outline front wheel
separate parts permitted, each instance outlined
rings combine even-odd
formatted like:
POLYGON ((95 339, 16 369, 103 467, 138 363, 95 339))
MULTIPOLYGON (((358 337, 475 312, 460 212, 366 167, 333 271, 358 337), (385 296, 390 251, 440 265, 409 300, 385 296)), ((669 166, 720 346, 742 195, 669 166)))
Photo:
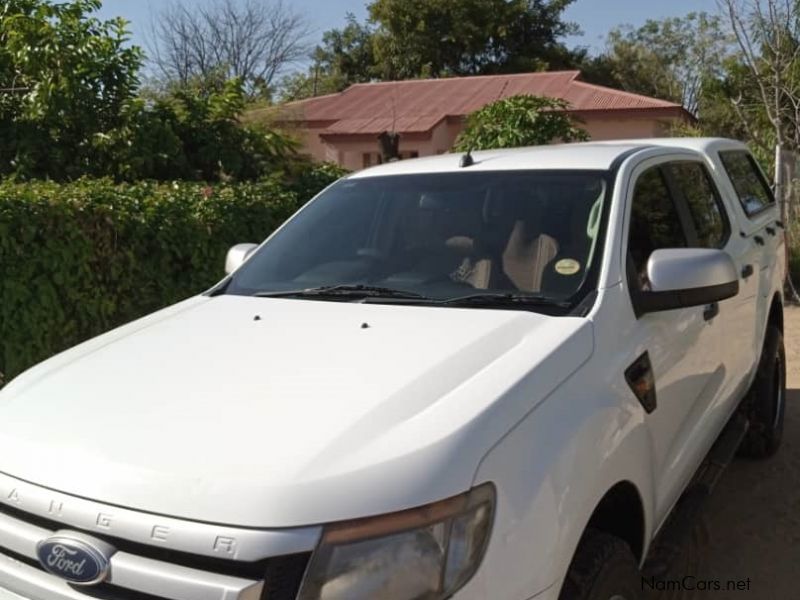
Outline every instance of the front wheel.
POLYGON ((590 529, 585 533, 571 564, 558 600, 639 600, 642 596, 640 572, 630 547, 622 540, 609 534, 590 529))
POLYGON ((786 364, 783 337, 779 329, 771 324, 767 330, 763 349, 755 379, 746 399, 747 414, 749 422, 749 428, 740 448, 740 455, 752 458, 768 458, 776 453, 781 443, 784 426, 786 393, 786 364))

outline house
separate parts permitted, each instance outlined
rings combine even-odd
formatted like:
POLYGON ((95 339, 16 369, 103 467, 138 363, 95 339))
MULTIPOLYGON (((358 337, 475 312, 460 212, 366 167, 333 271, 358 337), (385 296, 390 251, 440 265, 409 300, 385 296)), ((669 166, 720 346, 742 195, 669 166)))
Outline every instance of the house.
POLYGON ((334 162, 348 169, 357 170, 380 162, 381 158, 378 136, 387 130, 400 133, 400 158, 432 155, 448 152, 462 129, 467 115, 496 100, 520 94, 540 95, 564 99, 571 105, 570 113, 582 121, 592 140, 604 140, 665 136, 674 124, 693 121, 693 117, 679 104, 583 82, 578 71, 562 71, 436 79, 426 79, 356 84, 341 92, 290 103, 282 108, 278 118, 280 123, 299 132, 305 152, 317 160, 334 162))

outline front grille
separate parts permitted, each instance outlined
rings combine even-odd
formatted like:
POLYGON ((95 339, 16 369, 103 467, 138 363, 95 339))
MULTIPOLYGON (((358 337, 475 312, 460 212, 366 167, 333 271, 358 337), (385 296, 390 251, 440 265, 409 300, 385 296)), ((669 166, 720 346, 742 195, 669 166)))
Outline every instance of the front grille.
MULTIPOLYGON (((105 584, 99 586, 87 587, 70 586, 75 590, 89 598, 96 598, 106 600, 163 600, 162 597, 141 593, 111 585, 105 584)), ((37 560, 32 559, 23 555, 3 549, 3 553, 22 563, 35 568, 39 570, 43 570, 37 560)))
POLYGON ((102 585, 82 588, 75 588, 88 598, 96 598, 102 600, 163 600, 163 597, 139 592, 107 584, 102 585))
POLYGON ((238 577, 261 579, 264 575, 269 559, 255 562, 242 562, 221 558, 206 557, 130 541, 117 537, 105 535, 96 531, 87 531, 68 526, 53 520, 34 515, 9 506, 0 504, 0 514, 5 514, 48 530, 69 529, 73 531, 81 531, 95 538, 105 541, 114 546, 117 550, 165 562, 216 573, 238 577))
MULTIPOLYGON (((172 566, 200 571, 204 576, 208 574, 250 580, 254 583, 263 584, 261 600, 295 600, 311 555, 307 552, 272 557, 252 562, 243 562, 230 559, 210 557, 158 547, 92 531, 83 530, 0 503, 0 517, 4 515, 19 522, 52 532, 63 529, 84 533, 113 545, 119 553, 157 561, 167 567, 172 566)), ((171 600, 166 596, 154 595, 141 590, 128 589, 108 582, 93 586, 71 586, 74 591, 86 597, 104 600, 171 600)), ((41 572, 45 572, 36 558, 15 552, 8 548, 0 535, 0 552, 41 572)))
POLYGON ((267 568, 262 596, 262 600, 295 600, 297 595, 310 559, 311 553, 305 553, 301 555, 289 555, 270 559, 267 568))

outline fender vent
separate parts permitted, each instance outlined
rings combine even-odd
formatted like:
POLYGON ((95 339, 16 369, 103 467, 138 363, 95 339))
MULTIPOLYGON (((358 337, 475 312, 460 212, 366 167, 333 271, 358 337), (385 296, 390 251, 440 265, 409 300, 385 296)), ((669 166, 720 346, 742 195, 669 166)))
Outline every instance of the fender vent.
POLYGON ((655 380, 648 352, 644 351, 625 371, 625 378, 630 388, 648 414, 653 412, 657 407, 655 380))

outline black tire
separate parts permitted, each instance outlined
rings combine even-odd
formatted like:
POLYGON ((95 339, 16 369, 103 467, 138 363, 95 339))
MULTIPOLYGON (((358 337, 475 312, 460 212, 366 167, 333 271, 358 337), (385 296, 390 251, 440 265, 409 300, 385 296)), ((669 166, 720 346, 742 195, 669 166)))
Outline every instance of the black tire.
POLYGON ((769 325, 765 336, 765 340, 755 379, 745 401, 746 412, 749 422, 749 428, 739 450, 739 455, 751 458, 762 459, 773 456, 777 451, 781 443, 784 428, 786 393, 786 363, 783 337, 779 329, 773 325, 769 325))
POLYGON ((571 564, 558 600, 637 600, 643 597, 640 572, 633 554, 627 543, 612 535, 590 529, 584 534, 571 564))

